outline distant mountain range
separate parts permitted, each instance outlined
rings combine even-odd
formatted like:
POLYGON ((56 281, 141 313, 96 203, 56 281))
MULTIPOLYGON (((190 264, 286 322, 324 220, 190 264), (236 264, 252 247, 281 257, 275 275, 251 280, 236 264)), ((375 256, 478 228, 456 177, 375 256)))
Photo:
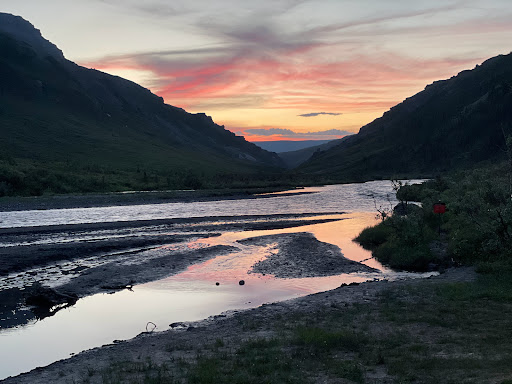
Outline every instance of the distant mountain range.
POLYGON ((349 136, 346 136, 341 139, 329 140, 319 140, 283 141, 274 141, 254 142, 259 146, 268 151, 276 152, 283 161, 287 169, 291 169, 296 168, 311 158, 313 155, 326 150, 339 144, 349 136))
POLYGON ((278 141, 263 141, 255 142, 253 143, 266 150, 277 153, 295 151, 307 148, 321 145, 327 143, 332 140, 302 140, 298 141, 284 140, 278 141))
POLYGON ((312 146, 297 150, 285 152, 278 153, 279 157, 283 160, 287 168, 291 169, 298 167, 302 164, 310 159, 314 155, 326 150, 339 144, 351 136, 347 136, 340 139, 332 140, 319 145, 312 146))
POLYGON ((133 82, 94 70, 81 67, 67 60, 57 47, 42 37, 39 31, 21 17, 0 13, 0 195, 105 191, 135 189, 168 189, 279 184, 288 178, 289 182, 348 182, 382 178, 431 176, 450 170, 471 167, 484 161, 497 161, 505 157, 505 135, 512 134, 512 54, 493 57, 472 70, 464 71, 448 80, 437 81, 391 109, 381 117, 361 128, 358 134, 316 146, 286 152, 282 142, 275 148, 259 142, 272 151, 279 151, 281 157, 239 137, 216 124, 206 114, 193 114, 164 103, 161 98, 133 82), (292 171, 283 172, 283 167, 296 168, 292 171))
POLYGON ((392 108, 381 117, 361 128, 358 134, 349 137, 338 145, 317 153, 297 170, 302 173, 335 181, 358 181, 399 176, 430 176, 450 170, 471 167, 484 161, 497 161, 505 157, 505 135, 512 135, 512 53, 491 58, 472 70, 466 70, 447 80, 433 82, 422 91, 392 108))
POLYGON ((87 69, 67 60, 57 47, 42 37, 39 31, 21 17, 0 13, 0 195, 13 193, 38 194, 48 190, 52 192, 67 192, 77 190, 149 188, 180 188, 197 186, 198 180, 215 179, 218 183, 220 174, 232 181, 234 174, 255 174, 264 172, 269 167, 282 167, 283 163, 275 153, 268 152, 219 126, 204 114, 191 114, 181 109, 165 104, 161 98, 133 82, 92 69, 87 69))

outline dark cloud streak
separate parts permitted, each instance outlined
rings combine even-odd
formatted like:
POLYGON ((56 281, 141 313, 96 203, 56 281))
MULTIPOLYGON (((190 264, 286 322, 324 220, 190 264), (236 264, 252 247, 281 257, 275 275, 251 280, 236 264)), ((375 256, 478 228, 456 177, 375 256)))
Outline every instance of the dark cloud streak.
POLYGON ((338 113, 322 112, 316 112, 312 113, 309 113, 297 115, 300 117, 316 117, 320 115, 338 116, 342 115, 342 113, 338 113))
POLYGON ((336 32, 348 29, 350 28, 364 26, 378 24, 384 22, 421 16, 434 15, 443 12, 459 10, 460 6, 456 5, 446 5, 448 6, 427 9, 423 10, 401 13, 372 18, 353 21, 353 22, 337 24, 320 27, 309 30, 308 34, 319 34, 336 32))

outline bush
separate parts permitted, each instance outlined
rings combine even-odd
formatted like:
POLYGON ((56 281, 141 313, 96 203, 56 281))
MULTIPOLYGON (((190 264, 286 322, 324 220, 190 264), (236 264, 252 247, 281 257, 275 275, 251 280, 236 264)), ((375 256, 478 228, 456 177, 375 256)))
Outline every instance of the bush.
POLYGON ((354 240, 361 244, 365 249, 372 250, 386 242, 393 233, 393 229, 389 226, 382 223, 379 225, 365 228, 354 240))
POLYGON ((499 164, 490 167, 456 173, 442 179, 438 178, 414 187, 405 185, 396 194, 402 193, 401 198, 413 199, 413 196, 421 196, 421 209, 414 209, 404 216, 394 215, 386 218, 378 226, 365 229, 355 240, 365 247, 372 250, 375 257, 381 262, 394 268, 416 271, 428 269, 430 263, 451 265, 453 261, 463 264, 478 264, 481 270, 508 268, 512 265, 512 207, 511 188, 509 182, 509 171, 505 164, 499 164), (441 216, 433 213, 432 205, 441 200, 447 205, 447 212, 441 216), (429 249, 434 239, 437 247, 444 256, 433 254, 429 249), (404 188, 407 192, 401 192, 404 188))
POLYGON ((398 241, 388 241, 375 249, 373 252, 375 258, 384 264, 394 269, 413 271, 421 272, 430 269, 430 264, 438 262, 429 249, 428 245, 424 244, 413 246, 404 245, 398 241))

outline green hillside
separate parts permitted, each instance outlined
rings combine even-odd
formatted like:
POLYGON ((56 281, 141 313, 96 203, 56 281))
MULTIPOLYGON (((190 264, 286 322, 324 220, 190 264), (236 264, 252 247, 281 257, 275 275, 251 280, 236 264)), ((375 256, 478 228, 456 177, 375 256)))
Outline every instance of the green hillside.
POLYGON ((234 183, 257 182, 268 179, 268 175, 283 165, 275 154, 266 151, 214 123, 211 118, 203 114, 190 114, 179 108, 164 104, 163 100, 146 89, 132 82, 94 70, 81 67, 65 59, 57 47, 42 38, 32 25, 21 18, 6 14, 0 14, 0 195, 99 191, 136 189, 195 188, 214 184, 230 186, 234 183))
POLYGON ((381 117, 363 127, 357 135, 352 136, 337 146, 317 154, 309 161, 300 167, 298 171, 306 174, 321 175, 332 180, 356 181, 399 176, 429 176, 449 170, 471 167, 481 162, 498 160, 504 157, 505 135, 512 134, 512 54, 492 58, 472 70, 464 71, 448 80, 434 82, 419 93, 392 108, 381 117))

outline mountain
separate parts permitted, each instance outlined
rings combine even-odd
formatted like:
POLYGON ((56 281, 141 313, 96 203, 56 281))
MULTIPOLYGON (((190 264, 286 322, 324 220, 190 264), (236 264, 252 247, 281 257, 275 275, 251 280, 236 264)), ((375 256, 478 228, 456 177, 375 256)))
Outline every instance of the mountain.
POLYGON ((57 47, 43 38, 38 30, 21 17, 0 13, 0 194, 36 194, 54 192, 197 187, 204 182, 229 183, 239 180, 237 174, 249 178, 265 173, 269 167, 282 167, 282 162, 276 154, 268 152, 216 124, 205 114, 191 114, 181 109, 164 103, 163 99, 133 82, 92 69, 87 69, 67 60, 57 47))
POLYGON ((295 168, 310 159, 313 155, 317 155, 321 152, 326 150, 339 144, 349 136, 347 136, 341 139, 338 139, 325 142, 321 140, 322 144, 309 147, 297 150, 278 153, 279 157, 284 161, 285 165, 289 168, 295 168))
POLYGON ((266 150, 277 153, 287 152, 299 150, 320 145, 328 142, 331 140, 303 140, 297 141, 283 140, 281 141, 265 141, 255 142, 253 143, 266 150))
POLYGON ((379 118, 361 128, 358 134, 349 137, 337 146, 315 155, 297 170, 302 173, 339 181, 357 181, 396 176, 430 176, 449 170, 470 167, 483 161, 496 161, 504 157, 505 143, 504 134, 512 134, 512 54, 493 57, 471 70, 466 70, 447 80, 436 81, 417 94, 405 100, 385 113, 379 118))

